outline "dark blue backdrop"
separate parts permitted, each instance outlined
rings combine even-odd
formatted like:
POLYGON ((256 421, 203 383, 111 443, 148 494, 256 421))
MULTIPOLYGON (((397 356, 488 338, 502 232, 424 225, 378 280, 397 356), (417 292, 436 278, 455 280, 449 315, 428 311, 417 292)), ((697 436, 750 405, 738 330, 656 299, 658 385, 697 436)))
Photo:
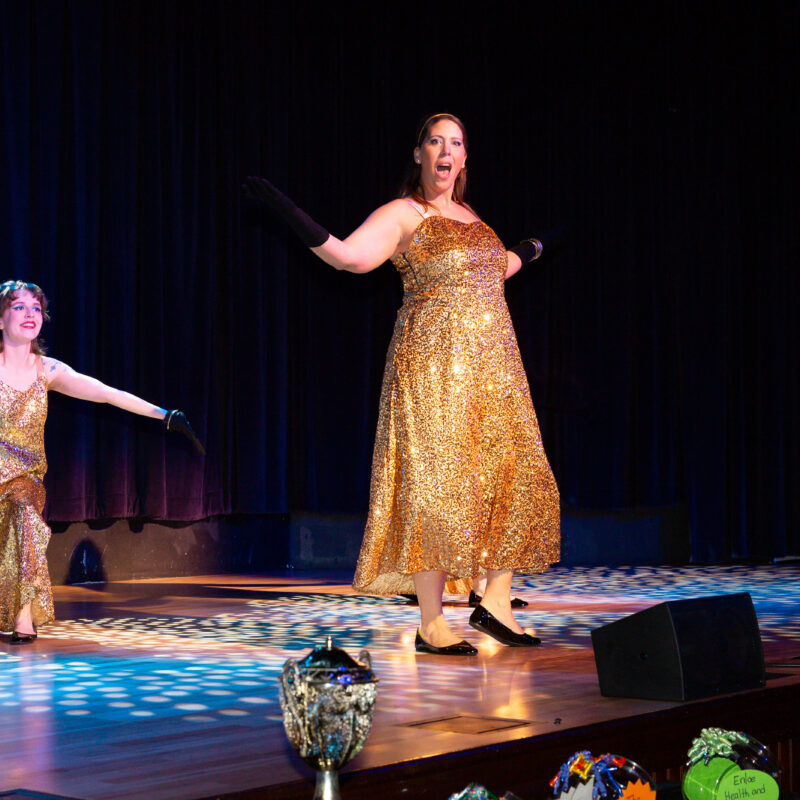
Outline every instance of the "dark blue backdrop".
POLYGON ((209 449, 205 462, 150 422, 52 395, 48 439, 48 516, 55 520, 140 516, 187 521, 215 514, 364 510, 380 377, 400 286, 388 265, 367 276, 342 275, 314 259, 278 225, 241 207, 238 183, 249 173, 266 174, 333 232, 344 235, 397 190, 419 116, 450 109, 465 119, 470 132, 470 201, 508 243, 558 222, 570 225, 569 245, 546 265, 532 265, 506 287, 546 443, 566 504, 578 509, 687 504, 694 559, 765 558, 800 552, 798 336, 798 182, 795 52, 800 6, 786 1, 744 11, 711 4, 657 4, 645 17, 640 3, 532 3, 471 12, 451 6, 404 12, 378 4, 355 17, 339 4, 321 11, 304 2, 52 2, 0 4, 0 169, 0 245, 4 275, 40 282, 52 300, 53 321, 45 332, 53 355, 90 374, 164 405, 185 407, 209 449))

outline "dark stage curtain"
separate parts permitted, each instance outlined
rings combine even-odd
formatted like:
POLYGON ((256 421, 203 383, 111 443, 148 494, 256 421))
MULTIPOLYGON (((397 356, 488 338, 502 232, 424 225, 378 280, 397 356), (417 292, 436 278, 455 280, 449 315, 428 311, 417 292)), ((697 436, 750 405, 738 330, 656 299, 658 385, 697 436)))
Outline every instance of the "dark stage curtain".
POLYGON ((205 460, 146 420, 52 395, 48 439, 48 513, 55 521, 137 516, 189 520, 215 514, 364 511, 383 359, 401 292, 390 265, 363 277, 335 272, 311 256, 278 224, 242 207, 238 187, 245 174, 266 174, 331 231, 343 236, 396 191, 420 116, 442 109, 461 114, 470 129, 470 201, 508 244, 549 225, 568 224, 567 244, 548 262, 529 266, 508 284, 507 293, 549 455, 567 506, 578 509, 686 505, 695 561, 773 558, 800 551, 800 455, 798 368, 798 186, 795 52, 800 6, 786 1, 749 9, 698 4, 582 3, 507 4, 470 13, 453 6, 406 12, 381 5, 352 15, 345 7, 253 2, 6 2, 0 5, 0 167, 0 243, 5 275, 39 282, 51 297, 53 320, 44 332, 53 354, 76 368, 166 406, 185 408, 209 448, 205 460))

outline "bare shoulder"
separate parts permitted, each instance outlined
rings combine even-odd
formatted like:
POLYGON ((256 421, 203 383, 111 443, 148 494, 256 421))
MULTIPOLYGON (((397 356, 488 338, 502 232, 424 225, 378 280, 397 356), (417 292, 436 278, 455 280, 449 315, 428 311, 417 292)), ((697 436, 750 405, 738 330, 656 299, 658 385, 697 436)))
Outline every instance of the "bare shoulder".
POLYGON ((419 226, 425 218, 424 211, 418 204, 407 198, 397 198, 386 205, 392 207, 394 213, 397 217, 400 228, 402 233, 400 241, 394 255, 404 252, 409 246, 419 226))
POLYGON ((402 236, 394 254, 403 253, 410 247, 418 227, 422 224, 425 219, 425 210, 421 208, 418 204, 406 197, 401 197, 391 202, 395 204, 396 213, 401 221, 402 236))
POLYGON ((71 370, 65 363, 53 358, 42 355, 41 360, 43 373, 45 376, 48 383, 52 383, 57 377, 71 370))
POLYGON ((395 198, 376 209, 376 211, 393 215, 403 216, 409 211, 414 211, 407 199, 403 198, 395 198))
POLYGON ((405 199, 400 198, 391 201, 375 209, 356 232, 348 239, 355 239, 361 236, 371 236, 379 239, 384 242, 390 242, 392 250, 385 252, 385 258, 389 258, 406 249, 416 229, 423 219, 422 214, 405 199))
POLYGON ((407 199, 401 198, 397 198, 381 206, 375 210, 371 216, 380 217, 391 221, 400 226, 404 233, 414 229, 421 220, 421 215, 407 199))

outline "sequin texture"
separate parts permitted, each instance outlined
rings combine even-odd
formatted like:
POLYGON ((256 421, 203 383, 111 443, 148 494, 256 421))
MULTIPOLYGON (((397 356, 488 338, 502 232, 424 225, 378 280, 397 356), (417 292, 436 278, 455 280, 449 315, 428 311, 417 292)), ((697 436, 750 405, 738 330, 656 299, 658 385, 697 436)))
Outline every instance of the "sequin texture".
POLYGON ((444 569, 448 576, 447 592, 465 592, 471 585, 471 579, 490 568, 539 573, 560 558, 559 493, 545 455, 527 381, 504 296, 507 251, 492 230, 482 222, 468 223, 432 215, 422 220, 407 251, 392 259, 403 280, 405 294, 387 355, 372 468, 369 515, 353 586, 361 592, 388 595, 413 591, 413 572, 444 569))
POLYGON ((52 592, 46 558, 46 552, 51 532, 41 516, 45 500, 43 480, 47 467, 44 449, 44 426, 47 414, 47 380, 41 373, 26 390, 20 391, 0 381, 0 630, 11 631, 20 608, 32 600, 33 620, 38 627, 53 620, 52 592))

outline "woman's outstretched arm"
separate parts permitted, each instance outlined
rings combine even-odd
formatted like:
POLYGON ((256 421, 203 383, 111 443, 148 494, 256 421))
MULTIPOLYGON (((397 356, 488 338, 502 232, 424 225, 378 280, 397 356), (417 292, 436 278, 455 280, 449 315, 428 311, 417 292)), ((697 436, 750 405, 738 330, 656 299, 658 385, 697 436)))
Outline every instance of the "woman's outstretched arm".
POLYGON ((111 387, 92 377, 77 372, 67 365, 57 360, 45 357, 43 361, 46 375, 50 389, 75 398, 100 403, 107 403, 140 415, 164 420, 168 411, 127 392, 111 387))
POLYGON ((398 212, 397 201, 393 201, 375 210, 347 239, 341 240, 331 235, 322 245, 311 249, 318 257, 335 268, 356 273, 363 273, 373 270, 382 264, 394 254, 404 234, 401 223, 402 217, 398 212))
POLYGON ((201 455, 205 455, 205 450, 184 413, 178 410, 166 410, 132 394, 109 386, 94 378, 77 372, 67 365, 54 359, 46 357, 42 360, 50 389, 75 398, 100 403, 107 403, 136 414, 162 420, 167 430, 183 434, 201 455))
POLYGON ((302 241, 313 253, 336 269, 362 273, 374 270, 394 254, 404 235, 403 208, 398 201, 393 201, 379 208, 368 217, 363 224, 345 239, 341 240, 332 235, 318 224, 266 179, 252 176, 247 178, 242 188, 246 198, 267 208, 286 221, 302 241))

